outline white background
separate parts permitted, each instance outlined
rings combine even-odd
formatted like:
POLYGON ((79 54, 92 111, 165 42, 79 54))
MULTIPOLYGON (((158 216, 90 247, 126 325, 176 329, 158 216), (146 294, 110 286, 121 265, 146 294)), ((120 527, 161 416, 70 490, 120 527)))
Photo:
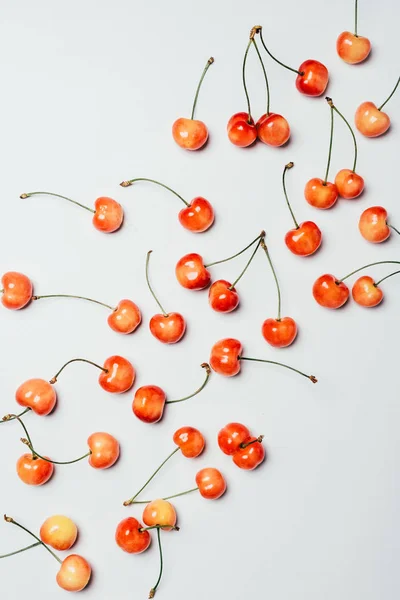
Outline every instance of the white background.
MULTIPOLYGON (((359 31, 372 39, 373 51, 367 63, 352 68, 339 60, 334 47, 338 33, 353 26, 352 0, 325 1, 245 2, 143 2, 123 0, 2 1, 0 22, 1 93, 1 200, 0 271, 19 270, 33 279, 35 292, 85 294, 113 304, 129 296, 143 309, 143 324, 134 335, 122 337, 107 328, 107 310, 81 301, 44 300, 16 313, 1 309, 1 412, 15 410, 14 391, 28 377, 50 378, 66 360, 78 356, 101 362, 115 352, 131 359, 137 370, 136 386, 157 383, 173 398, 192 392, 204 377, 199 364, 208 358, 212 343, 227 335, 242 339, 246 355, 283 360, 318 376, 318 386, 283 369, 246 363, 240 376, 229 380, 214 374, 206 390, 194 400, 167 409, 160 425, 141 424, 131 412, 132 392, 114 398, 97 385, 97 372, 89 366, 76 364, 64 372, 57 385, 58 408, 50 417, 27 416, 26 421, 38 450, 62 461, 83 454, 89 434, 106 429, 120 440, 122 451, 118 465, 102 473, 83 463, 58 468, 51 482, 40 488, 28 488, 17 477, 14 465, 23 451, 18 423, 0 426, 1 509, 37 531, 46 517, 60 512, 74 518, 81 533, 75 549, 93 564, 93 582, 81 595, 88 600, 144 599, 159 573, 156 544, 140 556, 125 555, 114 543, 115 526, 125 516, 141 517, 142 508, 121 506, 173 448, 172 433, 186 423, 200 429, 207 438, 207 451, 194 462, 177 454, 145 493, 150 499, 192 487, 196 471, 207 464, 222 469, 230 489, 219 502, 206 501, 196 494, 176 500, 181 532, 164 534, 165 573, 157 595, 164 599, 251 598, 326 600, 393 600, 399 598, 400 500, 398 364, 400 279, 392 278, 383 286, 387 297, 381 307, 367 311, 352 303, 334 313, 317 306, 310 293, 314 279, 328 271, 339 277, 369 261, 399 258, 396 236, 380 246, 368 245, 357 232, 360 211, 373 204, 384 204, 394 225, 400 225, 396 187, 398 166, 399 94, 386 106, 393 123, 389 134, 377 140, 359 139, 359 172, 366 180, 366 192, 355 202, 341 200, 329 212, 314 211, 303 199, 303 186, 309 178, 324 175, 329 129, 329 109, 323 99, 304 98, 295 90, 294 75, 267 59, 273 110, 286 116, 292 127, 291 142, 281 150, 259 144, 245 151, 231 146, 224 131, 229 116, 246 108, 241 82, 241 62, 251 26, 261 23, 273 51, 295 67, 310 56, 321 60, 330 70, 329 94, 351 121, 360 101, 382 103, 398 78, 397 0, 361 1, 359 31), (180 255, 196 250, 211 262, 243 247, 262 228, 267 229, 267 239, 282 287, 283 313, 295 317, 301 331, 293 347, 280 351, 267 347, 259 331, 264 318, 276 316, 276 292, 264 255, 260 253, 238 287, 242 306, 230 316, 212 313, 205 293, 189 293, 176 282, 173 268, 180 255), (217 449, 216 432, 232 419, 242 421, 256 433, 264 433, 269 459, 255 472, 241 472, 217 449), (207 233, 195 236, 178 225, 179 200, 146 183, 126 190, 117 186, 121 180, 141 176, 160 179, 187 198, 205 195, 216 209, 216 225, 207 233), (323 231, 324 243, 316 256, 302 260, 287 252, 283 235, 292 225, 280 188, 282 166, 291 159, 297 164, 288 175, 288 188, 298 220, 314 219, 323 231), (100 195, 110 195, 123 204, 126 216, 122 230, 108 236, 93 229, 89 213, 56 199, 40 197, 19 201, 20 193, 41 189, 54 191, 90 204, 100 195), (151 277, 167 310, 181 311, 189 323, 184 341, 172 347, 163 346, 148 333, 148 320, 157 310, 144 282, 145 254, 153 248, 151 277), (210 142, 202 152, 188 153, 173 144, 170 127, 178 116, 189 116, 195 87, 208 56, 216 57, 202 88, 197 114, 210 129, 210 142)), ((67 595, 55 584, 56 564, 44 550, 37 549, 0 563, 2 597, 13 600, 25 597, 56 600, 67 595)), ((339 169, 352 166, 352 141, 344 125, 337 121, 331 180, 339 169)), ((250 55, 248 77, 255 118, 265 112, 263 81, 255 55, 250 55)), ((31 543, 24 533, 0 522, 0 553, 31 543)), ((234 279, 245 260, 213 268, 213 276, 234 279)), ((392 271, 390 265, 369 270, 377 278, 392 271)))

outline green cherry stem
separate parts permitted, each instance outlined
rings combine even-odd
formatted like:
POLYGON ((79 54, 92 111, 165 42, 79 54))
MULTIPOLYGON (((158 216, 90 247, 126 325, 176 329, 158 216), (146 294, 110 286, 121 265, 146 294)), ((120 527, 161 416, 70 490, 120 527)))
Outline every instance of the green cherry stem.
POLYGON ((38 537, 25 527, 16 521, 11 517, 4 515, 4 520, 8 523, 10 523, 18 527, 23 530, 30 535, 52 555, 61 565, 62 561, 45 543, 41 541, 39 537, 38 537))
POLYGON ((253 42, 254 41, 250 38, 244 55, 242 67, 242 80, 247 103, 248 113, 248 121, 249 125, 252 121, 251 110, 250 100, 247 88, 246 81, 246 66, 248 54, 250 48, 253 42))
POLYGON ((281 293, 279 284, 275 269, 272 262, 268 249, 265 243, 264 239, 262 239, 261 242, 261 246, 264 251, 267 258, 272 271, 276 286, 278 299, 278 312, 277 321, 281 321, 281 293))
POLYGON ((373 284, 375 285, 373 286, 377 287, 385 280, 395 275, 400 274, 400 270, 393 272, 390 274, 384 277, 377 282, 373 284))
POLYGON ((152 480, 155 476, 162 468, 173 455, 181 449, 178 447, 172 451, 167 457, 154 472, 137 493, 128 500, 126 500, 122 505, 127 506, 133 503, 136 498, 147 486, 152 480))
POLYGON ((167 399, 166 404, 177 403, 188 400, 189 399, 195 396, 201 392, 207 384, 211 374, 211 370, 209 365, 207 364, 209 363, 203 363, 202 362, 201 367, 206 370, 206 375, 205 379, 202 384, 196 391, 189 395, 185 397, 177 399, 172 400, 168 400, 167 399))
POLYGON ((370 263, 359 268, 353 271, 344 277, 336 281, 338 282, 335 283, 339 284, 341 283, 353 275, 366 268, 378 265, 385 264, 400 264, 400 261, 380 261, 376 262, 370 263))
POLYGON ((91 365, 106 373, 110 372, 105 368, 87 359, 81 358, 75 358, 66 362, 49 382, 49 383, 53 384, 57 382, 58 377, 65 368, 70 364, 76 362, 83 362, 91 365))
POLYGON ((265 236, 265 231, 262 231, 254 240, 243 249, 235 254, 227 258, 209 263, 205 265, 205 269, 206 268, 227 262, 241 255, 256 243, 262 238, 265 236))
POLYGON ((195 96, 192 109, 191 118, 193 120, 200 90, 201 87, 205 76, 209 68, 214 62, 214 58, 210 57, 208 60, 206 65, 204 69, 197 87, 195 96))
POLYGON ((358 36, 358 0, 355 0, 355 13, 354 18, 355 16, 355 23, 354 34, 357 38, 358 36))
POLYGON ((161 541, 161 527, 157 527, 157 537, 159 552, 159 558, 160 562, 159 573, 158 578, 155 585, 150 590, 148 598, 150 599, 154 598, 157 589, 160 583, 162 577, 163 569, 163 555, 161 541))
POLYGON ((260 359, 240 356, 238 360, 243 360, 273 364, 286 368, 295 372, 309 379, 314 383, 317 383, 318 380, 312 375, 308 375, 305 373, 297 369, 286 364, 270 360, 260 359))
POLYGON ((328 178, 332 152, 333 137, 334 127, 334 115, 333 108, 334 107, 330 106, 330 137, 328 155, 327 165, 323 185, 326 185, 327 183, 328 178))
POLYGON ((100 301, 86 297, 76 295, 62 294, 51 294, 49 295, 36 295, 32 296, 32 300, 38 300, 46 298, 72 298, 85 300, 105 307, 115 312, 116 308, 100 301))
POLYGON ((28 412, 32 410, 30 407, 27 407, 24 411, 15 416, 9 415, 4 416, 3 419, 0 420, 0 424, 3 423, 8 422, 13 420, 18 419, 28 412))
POLYGON ((380 111, 392 97, 396 91, 399 85, 400 81, 400 77, 399 77, 396 84, 394 88, 388 97, 378 109, 380 111))
POLYGON ((32 450, 32 442, 28 431, 24 423, 20 417, 19 415, 11 414, 10 414, 3 417, 3 421, 6 421, 14 419, 18 420, 18 421, 21 425, 24 431, 27 438, 28 439, 23 442, 25 443, 26 441, 26 445, 28 445, 31 450, 33 459, 37 458, 37 457, 36 453, 32 450))
POLYGON ((398 234, 400 235, 400 231, 395 227, 392 225, 388 223, 387 222, 388 227, 389 227, 393 230, 398 234))
MULTIPOLYGON (((199 487, 197 487, 172 495, 163 498, 163 500, 167 500, 186 495, 195 491, 198 491, 199 487)), ((136 500, 131 503, 133 504, 147 504, 152 501, 148 500, 146 500, 138 501, 136 500)))
POLYGON ((356 165, 357 164, 358 150, 356 138, 353 129, 346 118, 344 116, 337 108, 333 103, 332 99, 329 97, 324 98, 326 99, 329 105, 341 118, 345 123, 347 126, 352 136, 354 147, 354 159, 352 172, 355 173, 356 165))
POLYGON ((155 293, 150 283, 149 278, 149 266, 150 256, 152 252, 152 250, 150 250, 147 254, 146 261, 146 265, 145 270, 146 280, 149 290, 160 309, 164 317, 168 317, 168 314, 163 307, 155 294, 155 293))
POLYGON ((265 43, 262 34, 262 26, 255 26, 253 29, 260 35, 260 39, 263 46, 268 55, 276 62, 286 69, 291 71, 297 74, 298 75, 302 76, 304 73, 297 70, 287 65, 280 61, 270 52, 265 43))
POLYGON ((294 166, 294 162, 290 162, 285 165, 282 176, 282 182, 283 190, 286 201, 288 207, 296 228, 297 229, 299 229, 299 225, 296 219, 290 203, 289 201, 287 192, 286 187, 286 172, 294 166))
POLYGON ((263 60, 262 59, 259 49, 253 35, 253 37, 251 38, 256 51, 263 71, 266 88, 266 97, 267 101, 266 106, 266 115, 268 116, 270 113, 270 91, 268 78, 263 60))
POLYGON ((153 183, 166 189, 176 196, 177 197, 187 206, 189 206, 189 203, 181 196, 178 193, 168 186, 156 180, 151 179, 147 178, 134 178, 136 179, 127 180, 120 183, 120 186, 124 187, 128 187, 132 185, 134 183, 140 181, 144 181, 153 183))
POLYGON ((251 255, 243 270, 242 271, 235 281, 230 285, 228 289, 230 290, 234 289, 236 285, 243 276, 247 270, 254 258, 254 257, 258 250, 264 238, 260 238, 257 244, 255 249, 251 255))
POLYGON ((155 525, 144 527, 139 528, 139 531, 142 532, 151 530, 155 529, 160 530, 165 529, 169 529, 177 531, 179 531, 179 527, 178 526, 168 525, 161 525, 157 524, 155 525))
POLYGON ((34 548, 41 545, 40 541, 35 543, 28 546, 12 552, 8 553, 4 555, 0 555, 0 559, 1 559, 16 555, 23 552, 34 548))
POLYGON ((49 192, 37 191, 38 192, 25 193, 21 194, 20 197, 21 199, 25 199, 32 196, 37 195, 46 195, 63 199, 68 201, 78 206, 87 210, 94 214, 95 214, 95 210, 68 197, 54 193, 49 192))

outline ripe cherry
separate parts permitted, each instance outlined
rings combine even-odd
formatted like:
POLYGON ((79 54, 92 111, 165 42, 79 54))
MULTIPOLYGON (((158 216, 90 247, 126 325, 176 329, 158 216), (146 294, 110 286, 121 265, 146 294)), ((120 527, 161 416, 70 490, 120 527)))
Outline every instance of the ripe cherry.
POLYGON ((45 416, 51 413, 55 406, 57 399, 56 392, 52 385, 47 381, 42 379, 34 378, 26 381, 18 387, 15 396, 17 403, 21 406, 26 407, 32 410, 37 414, 41 416, 45 416))
POLYGON ((226 492, 226 483, 224 478, 220 471, 214 468, 202 468, 196 475, 196 484, 201 495, 206 499, 214 500, 219 498, 226 492))
POLYGON ((250 437, 250 431, 246 426, 240 423, 233 422, 228 424, 219 431, 217 439, 219 448, 227 455, 232 456, 240 448, 241 444, 245 442, 246 439, 250 437))
POLYGON ((17 462, 16 468, 18 477, 27 485, 39 486, 45 484, 52 476, 54 471, 54 467, 47 457, 41 458, 28 453, 22 455, 17 462))
POLYGON ((136 330, 136 328, 141 324, 141 313, 139 308, 135 303, 128 299, 124 299, 119 302, 117 306, 109 316, 108 319, 108 324, 113 331, 124 334, 129 334, 136 330))
POLYGON ((89 460, 89 465, 96 469, 106 469, 115 464, 119 457, 119 442, 111 435, 104 432, 97 432, 89 436, 87 442, 90 449, 89 460))
POLYGON ((146 178, 136 178, 131 180, 123 181, 120 185, 123 187, 127 187, 138 181, 145 181, 153 183, 166 189, 180 199, 186 206, 179 212, 178 217, 181 224, 184 228, 195 233, 204 232, 210 228, 214 221, 214 211, 209 201, 202 197, 195 197, 189 204, 185 199, 172 189, 166 185, 155 180, 146 178))
POLYGON ((144 529, 138 520, 132 517, 125 518, 118 524, 115 535, 115 539, 118 546, 125 552, 133 554, 137 554, 147 550, 151 542, 151 537, 149 532, 145 529, 144 529))
POLYGON ((86 559, 79 555, 73 554, 65 558, 62 562, 59 572, 57 573, 56 580, 59 586, 63 589, 70 592, 76 592, 81 591, 88 585, 91 575, 91 568, 86 559))
POLYGON ((162 499, 156 499, 146 505, 142 518, 144 523, 148 526, 161 525, 164 531, 171 531, 176 524, 177 518, 175 509, 171 503, 162 499))
POLYGON ((362 276, 353 284, 352 293, 353 299, 360 305, 366 307, 376 307, 383 299, 384 295, 382 290, 379 286, 383 281, 391 277, 400 273, 400 271, 396 271, 384 277, 377 282, 375 282, 370 276, 362 276))
POLYGON ((16 272, 7 272, 2 276, 1 281, 2 289, 1 291, 2 295, 1 300, 4 307, 13 310, 18 310, 26 306, 31 300, 33 287, 31 282, 26 275, 16 272))
POLYGON ((388 98, 377 108, 375 104, 371 102, 363 102, 357 109, 355 115, 355 124, 359 132, 368 137, 377 137, 385 133, 390 128, 390 118, 382 109, 391 98, 395 92, 400 82, 400 76, 395 86, 388 98))
POLYGON ((232 459, 235 464, 240 468, 246 470, 253 470, 263 462, 265 457, 265 450, 263 444, 262 445, 263 436, 256 437, 249 436, 240 446, 238 450, 233 454, 232 459))
POLYGON ((190 119, 184 118, 180 118, 175 121, 172 127, 172 134, 175 141, 180 147, 189 150, 197 150, 204 146, 208 138, 208 130, 204 122, 194 119, 195 111, 199 93, 203 80, 208 69, 214 61, 214 57, 210 57, 204 69, 197 88, 193 105, 190 119))
POLYGON ((358 35, 358 0, 355 0, 355 19, 354 34, 348 31, 345 31, 340 34, 337 40, 336 45, 337 52, 340 58, 349 64, 357 64, 364 61, 370 53, 371 47, 371 43, 368 38, 358 35))
POLYGON ((228 120, 227 129, 228 137, 232 144, 239 147, 247 147, 253 144, 257 138, 257 129, 251 114, 244 112, 237 112, 228 120))
POLYGON ((23 199, 36 195, 46 195, 63 199, 83 208, 94 214, 92 221, 94 227, 100 231, 107 233, 111 233, 119 229, 122 224, 124 215, 122 207, 120 204, 111 198, 107 197, 100 197, 95 200, 95 210, 89 207, 65 196, 49 192, 34 192, 21 194, 20 198, 23 199))
POLYGON ((391 229, 400 235, 400 231, 396 229, 393 225, 389 224, 387 220, 388 216, 386 209, 380 206, 372 206, 362 212, 359 222, 359 229, 363 238, 372 243, 380 243, 388 239, 391 234, 391 229))
POLYGON ((74 544, 77 538, 78 532, 76 524, 68 517, 61 515, 54 515, 54 516, 47 518, 42 525, 40 529, 40 539, 46 544, 59 551, 69 550, 74 544))
POLYGON ((275 147, 279 147, 287 143, 290 137, 290 127, 288 122, 282 115, 274 113, 268 112, 258 119, 256 126, 257 128, 258 139, 267 145, 275 147))

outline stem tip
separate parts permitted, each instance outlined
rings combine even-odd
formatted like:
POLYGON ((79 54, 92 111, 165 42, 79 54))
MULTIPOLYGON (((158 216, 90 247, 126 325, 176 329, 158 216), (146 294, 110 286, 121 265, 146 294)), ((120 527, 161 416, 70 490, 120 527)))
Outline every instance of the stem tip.
POLYGON ((309 375, 309 378, 314 384, 318 382, 318 381, 315 376, 311 375, 310 377, 309 375))
POLYGON ((25 438, 20 438, 20 441, 24 444, 30 447, 29 441, 25 438))
POLYGON ((210 65, 214 63, 214 57, 210 57, 208 60, 208 64, 210 65))
POLYGON ((121 187, 130 187, 128 186, 132 185, 130 181, 122 181, 120 184, 121 187))
POLYGON ((287 163, 285 166, 286 169, 290 169, 294 166, 294 162, 290 161, 292 162, 287 163))
POLYGON ((9 414, 5 415, 2 419, 2 421, 8 421, 10 420, 12 416, 11 414, 9 414))
POLYGON ((128 505, 132 504, 132 501, 131 500, 127 500, 123 502, 123 506, 130 506, 128 505))
POLYGON ((9 523, 12 523, 13 522, 13 518, 8 516, 5 513, 4 515, 4 520, 9 523))
POLYGON ((20 195, 20 199, 24 199, 28 198, 28 194, 24 193, 20 195))
POLYGON ((156 590, 153 588, 152 588, 149 593, 149 594, 148 598, 151 599, 153 599, 155 595, 156 590))
POLYGON ((329 106, 334 107, 333 101, 332 98, 331 98, 327 96, 326 98, 325 96, 325 99, 329 105, 329 106))
POLYGON ((55 384, 57 382, 57 378, 55 377, 53 377, 53 378, 49 380, 50 385, 51 384, 55 384))
POLYGON ((210 375, 211 373, 211 369, 208 363, 202 363, 200 366, 205 369, 207 374, 210 375))

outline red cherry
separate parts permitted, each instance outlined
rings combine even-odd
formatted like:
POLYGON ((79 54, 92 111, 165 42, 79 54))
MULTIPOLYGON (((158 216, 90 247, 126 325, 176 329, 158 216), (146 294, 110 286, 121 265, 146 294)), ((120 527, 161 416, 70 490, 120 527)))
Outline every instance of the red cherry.
POLYGON ((241 366, 240 363, 240 359, 243 349, 241 342, 239 340, 232 338, 225 338, 214 344, 211 351, 210 360, 210 365, 215 372, 225 376, 236 376, 240 371, 241 366))
POLYGON ((33 287, 31 282, 28 277, 23 274, 16 272, 8 272, 3 275, 1 280, 2 292, 1 300, 4 307, 13 310, 17 310, 26 306, 32 300, 33 287))
POLYGON ((253 470, 263 462, 265 457, 265 450, 263 444, 261 443, 262 437, 258 438, 249 436, 233 455, 232 458, 233 462, 240 468, 246 470, 253 470))
POLYGON ((116 309, 108 316, 108 324, 112 330, 119 333, 128 334, 136 330, 141 322, 141 312, 137 305, 129 299, 123 299, 118 304, 116 309))
POLYGON ((48 381, 41 379, 31 379, 26 381, 18 387, 15 397, 18 404, 24 407, 29 407, 37 414, 43 416, 47 415, 52 412, 56 403, 57 399, 56 393, 54 388, 48 381))
POLYGON ((358 197, 362 192, 364 188, 364 179, 359 175, 355 173, 349 169, 341 169, 337 174, 335 180, 335 184, 339 194, 342 198, 349 199, 354 199, 358 197))
POLYGON ((254 143, 257 138, 257 129, 251 116, 245 112, 235 113, 228 121, 227 128, 228 137, 231 143, 239 147, 247 147, 254 143))
POLYGON ((174 433, 173 438, 174 443, 179 447, 183 455, 188 458, 197 458, 202 452, 205 445, 205 440, 200 431, 192 427, 186 426, 180 428, 174 433))
POLYGON ((54 470, 53 464, 42 458, 34 457, 32 453, 28 453, 23 455, 18 459, 16 467, 19 478, 27 485, 39 486, 45 484, 52 477, 54 470))
POLYGON ((101 432, 97 432, 88 437, 87 443, 91 451, 89 458, 89 465, 96 469, 106 469, 112 466, 117 460, 119 456, 119 443, 114 437, 107 433, 101 432))
POLYGON ((319 178, 313 178, 307 182, 304 192, 305 198, 310 205, 320 209, 327 209, 332 207, 338 199, 338 191, 336 185, 329 182, 325 182, 319 178))
POLYGON ((98 197, 95 202, 95 207, 96 211, 92 221, 95 228, 102 232, 111 233, 119 229, 122 224, 124 216, 122 206, 117 202, 111 198, 107 197, 98 197))
POLYGON ((322 234, 316 223, 309 221, 305 221, 296 228, 290 230, 285 236, 285 243, 289 250, 294 254, 300 256, 308 256, 312 254, 320 247, 322 239, 322 234))
POLYGON ((386 209, 380 206, 372 206, 362 212, 359 222, 359 229, 362 236, 368 241, 374 243, 380 243, 389 238, 391 231, 387 223, 387 219, 388 215, 386 209))
POLYGON ((232 422, 228 424, 219 431, 218 436, 218 444, 220 448, 224 454, 229 455, 233 455, 239 448, 242 443, 250 437, 250 432, 247 427, 239 423, 232 422))
POLYGON ((177 279, 181 286, 187 289, 194 290, 200 290, 205 288, 211 283, 211 275, 204 265, 203 259, 199 254, 191 253, 182 257, 178 262, 175 269, 177 279))
POLYGON ((371 102, 363 102, 357 109, 355 115, 355 125, 359 132, 365 136, 370 138, 377 137, 385 133, 389 129, 391 122, 389 116, 384 112, 377 108, 375 104, 371 102))
POLYGON ((132 405, 132 409, 135 415, 141 420, 146 423, 156 423, 162 418, 166 400, 166 394, 160 387, 153 385, 146 385, 148 386, 143 386, 137 389, 135 393, 132 405))
POLYGON ((115 539, 118 546, 127 553, 136 554, 145 551, 149 546, 151 542, 151 536, 147 530, 141 532, 142 526, 138 520, 132 517, 125 518, 118 524, 115 535, 115 539))
POLYGON ((211 204, 204 198, 196 196, 188 206, 180 211, 178 217, 182 226, 188 230, 197 233, 204 232, 210 228, 214 221, 214 211, 211 204))
POLYGON ((297 326, 295 321, 290 317, 284 317, 280 319, 274 319, 270 318, 264 321, 262 328, 262 334, 265 340, 273 347, 282 348, 291 345, 297 336, 297 326))
POLYGON ((152 317, 149 324, 150 330, 154 337, 163 343, 168 344, 173 344, 178 342, 184 335, 186 328, 186 324, 183 317, 180 313, 172 312, 168 314, 157 314, 152 317))
POLYGON ((203 468, 196 475, 196 485, 198 486, 200 494, 207 499, 217 499, 225 493, 226 489, 226 482, 220 471, 214 468, 203 468))
POLYGON ((286 119, 281 115, 273 113, 264 114, 258 121, 256 126, 258 137, 262 142, 268 145, 278 147, 284 145, 288 140, 290 136, 290 128, 286 119))
POLYGON ((348 31, 344 31, 339 36, 336 43, 337 52, 340 58, 349 64, 357 64, 364 61, 370 53, 371 47, 371 43, 369 39, 365 37, 356 35, 348 31))
POLYGON ((216 280, 211 286, 209 290, 209 303, 211 307, 214 310, 218 312, 231 312, 236 309, 239 304, 239 297, 236 289, 232 287, 231 283, 225 280, 216 280))
POLYGON ((296 86, 299 92, 308 96, 319 96, 323 94, 327 86, 329 78, 329 74, 327 69, 323 64, 318 61, 310 59, 303 62, 300 66, 298 70, 299 73, 296 79, 296 86))
POLYGON ((344 283, 339 281, 331 274, 325 274, 318 278, 313 285, 313 295, 318 304, 326 308, 336 309, 342 306, 347 302, 349 295, 349 289, 344 283))
POLYGON ((354 284, 352 290, 352 296, 355 301, 360 305, 366 307, 374 307, 378 305, 383 299, 383 291, 377 286, 375 282, 371 277, 367 276, 361 276, 354 284))
POLYGON ((128 391, 133 385, 135 378, 135 370, 130 362, 121 356, 113 355, 105 360, 103 367, 107 371, 102 371, 99 377, 99 385, 105 390, 111 393, 122 393, 128 391))

